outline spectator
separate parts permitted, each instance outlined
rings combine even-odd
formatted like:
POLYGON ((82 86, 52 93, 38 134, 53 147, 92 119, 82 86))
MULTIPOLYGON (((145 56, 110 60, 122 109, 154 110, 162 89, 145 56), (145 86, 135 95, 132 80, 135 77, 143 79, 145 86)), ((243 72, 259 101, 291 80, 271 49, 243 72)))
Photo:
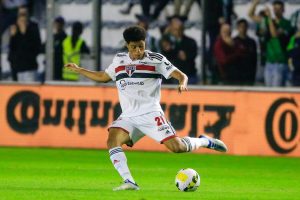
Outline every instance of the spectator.
MULTIPOLYGON (((174 15, 176 16, 180 16, 180 18, 184 21, 186 21, 188 18, 189 13, 193 4, 195 0, 174 0, 174 15), (184 6, 184 10, 182 14, 181 10, 182 6, 184 6)), ((200 0, 197 0, 197 2, 200 6, 200 0)))
MULTIPOLYGON (((2 44, 2 36, 3 34, 7 29, 9 27, 16 22, 18 12, 18 8, 27 4, 27 1, 25 0, 0 0, 0 43, 0 54, 1 56, 2 44)), ((2 65, 1 57, 0 55, 0 81, 2 77, 1 72, 2 74, 2 70, 1 63, 2 65)))
POLYGON ((137 25, 141 26, 142 27, 146 30, 146 38, 145 40, 146 44, 146 48, 149 50, 156 52, 158 51, 158 42, 156 38, 151 35, 148 31, 149 27, 149 19, 145 17, 140 17, 137 23, 137 25))
POLYGON ((27 4, 27 0, 3 0, 1 1, 0 2, 0 6, 1 10, 0 15, 1 20, 0 23, 0 31, 1 35, 8 27, 15 23, 18 13, 18 8, 27 4))
POLYGON ((46 1, 48 0, 27 0, 28 2, 28 4, 29 12, 34 19, 38 19, 38 20, 40 24, 44 24, 47 23, 46 14, 46 1))
POLYGON ((298 23, 300 19, 300 9, 297 9, 297 10, 293 12, 290 18, 291 25, 295 31, 298 31, 298 23))
POLYGON ((170 62, 173 62, 176 58, 177 54, 175 48, 175 43, 174 45, 170 37, 168 36, 170 35, 163 35, 160 41, 160 45, 161 53, 165 56, 166 56, 168 60, 173 60, 170 62))
POLYGON ((256 23, 256 34, 258 38, 260 54, 259 55, 259 61, 257 77, 257 81, 263 83, 264 81, 264 72, 266 61, 266 46, 267 36, 268 30, 267 17, 265 13, 265 9, 260 10, 257 16, 255 13, 256 8, 259 3, 259 0, 254 0, 249 10, 248 14, 251 19, 256 23))
POLYGON ((238 61, 239 65, 241 80, 241 84, 244 85, 254 85, 255 81, 256 74, 257 58, 257 54, 256 49, 257 49, 255 40, 249 37, 247 32, 248 30, 248 23, 245 19, 241 19, 237 21, 237 27, 238 35, 234 38, 234 42, 235 42, 237 46, 242 46, 243 50, 243 53, 238 61))
POLYGON ((292 73, 292 85, 295 86, 300 86, 300 45, 300 19, 298 19, 297 27, 297 31, 295 35, 291 38, 288 47, 288 61, 289 67, 292 73))
POLYGON ((224 23, 228 23, 230 26, 232 23, 232 18, 237 18, 236 13, 234 11, 234 5, 233 0, 223 0, 223 11, 224 23))
MULTIPOLYGON (((83 31, 83 26, 81 22, 77 21, 73 23, 72 28, 72 35, 65 38, 63 42, 63 56, 64 64, 70 63, 74 63, 78 65, 80 64, 81 57, 82 56, 80 55, 85 53, 89 55, 90 51, 86 44, 84 40, 80 37, 83 31)), ((63 72, 62 76, 63 80, 70 81, 78 81, 79 77, 78 73, 76 73, 67 69, 68 68, 63 68, 63 72)))
POLYGON ((151 21, 156 20, 159 16, 161 12, 165 7, 168 4, 169 0, 140 0, 142 9, 142 15, 138 14, 135 16, 139 19, 141 17, 145 17, 149 19, 149 21, 151 21), (151 7, 154 3, 155 5, 154 9, 151 9, 151 7), (154 10, 153 11, 153 12, 150 11, 154 10))
POLYGON ((16 23, 10 27, 10 32, 9 51, 8 60, 9 60, 14 81, 37 81, 37 70, 38 66, 37 61, 37 56, 41 50, 41 41, 40 37, 39 28, 37 24, 29 19, 27 7, 20 7, 18 11, 18 15, 16 23))
POLYGON ((231 28, 229 24, 223 24, 221 27, 220 31, 220 35, 217 39, 214 48, 214 53, 217 63, 221 80, 223 84, 228 85, 240 85, 243 81, 241 74, 242 72, 243 74, 243 68, 239 64, 239 59, 241 59, 243 54, 244 54, 244 49, 242 45, 236 43, 231 36, 231 28))
POLYGON ((220 81, 220 77, 218 68, 216 64, 216 61, 213 55, 213 53, 214 45, 218 36, 220 32, 220 25, 225 22, 224 16, 223 13, 223 0, 209 0, 211 1, 206 1, 205 7, 202 6, 202 11, 205 12, 207 19, 204 23, 206 31, 207 31, 209 38, 209 48, 206 52, 205 61, 206 65, 207 65, 211 75, 211 83, 214 84, 218 84, 220 81), (213 11, 214 12, 209 12, 209 11, 213 11))
POLYGON ((283 17, 284 9, 284 3, 277 0, 273 2, 273 10, 275 17, 273 20, 269 9, 267 7, 264 11, 266 16, 265 18, 258 16, 253 15, 255 12, 256 7, 260 0, 254 0, 252 7, 253 11, 252 12, 251 18, 258 23, 266 23, 267 30, 265 38, 266 38, 266 64, 264 74, 265 86, 285 86, 286 82, 289 75, 287 63, 287 54, 286 50, 288 42, 293 30, 289 21, 283 17))
POLYGON ((62 46, 63 42, 67 36, 67 35, 64 29, 65 22, 64 18, 60 17, 57 17, 54 22, 54 70, 53 68, 54 71, 53 75, 54 75, 53 79, 56 80, 62 80, 63 61, 63 48, 62 46))
POLYGON ((120 13, 124 15, 129 15, 131 11, 133 6, 134 6, 134 0, 128 0, 127 5, 127 7, 123 9, 120 10, 120 13))
MULTIPOLYGON (((169 35, 165 34, 164 34, 161 39, 160 42, 160 52, 172 63, 176 61, 177 57, 177 51, 174 43, 171 39, 169 35)), ((163 83, 166 84, 176 84, 176 81, 173 79, 167 79, 163 78, 163 83)))
POLYGON ((256 34, 258 38, 259 43, 260 55, 260 64, 263 68, 266 64, 266 54, 267 44, 266 44, 268 32, 268 19, 267 17, 265 8, 259 11, 258 15, 255 15, 255 12, 256 8, 260 1, 258 0, 254 0, 249 10, 249 12, 248 14, 251 19, 255 22, 256 22, 256 34))
POLYGON ((188 76, 189 80, 189 84, 198 84, 197 71, 195 61, 197 54, 197 44, 195 40, 189 37, 184 34, 184 26, 182 21, 176 16, 171 19, 169 26, 167 27, 160 43, 161 44, 162 52, 167 54, 165 56, 170 56, 169 60, 183 72, 188 76))

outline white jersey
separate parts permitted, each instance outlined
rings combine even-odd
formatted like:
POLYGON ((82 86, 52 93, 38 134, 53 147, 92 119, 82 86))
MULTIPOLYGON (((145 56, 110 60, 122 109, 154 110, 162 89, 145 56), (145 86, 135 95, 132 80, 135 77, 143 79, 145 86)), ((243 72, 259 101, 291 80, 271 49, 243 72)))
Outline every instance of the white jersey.
POLYGON ((130 58, 128 53, 118 53, 114 58, 112 64, 104 71, 109 75, 113 81, 116 81, 116 85, 118 89, 119 98, 122 111, 121 117, 131 117, 141 115, 147 113, 156 111, 163 112, 160 105, 160 91, 161 87, 162 75, 166 78, 170 78, 170 74, 177 68, 170 63, 163 55, 146 50, 145 55, 143 59, 139 60, 132 61, 130 58))

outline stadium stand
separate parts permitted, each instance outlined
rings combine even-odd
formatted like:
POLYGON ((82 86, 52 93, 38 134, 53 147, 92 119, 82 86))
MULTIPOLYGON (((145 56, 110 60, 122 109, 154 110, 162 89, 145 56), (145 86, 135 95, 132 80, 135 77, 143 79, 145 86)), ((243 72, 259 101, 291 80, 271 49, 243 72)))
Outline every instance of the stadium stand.
MULTIPOLYGON (((114 54, 121 49, 123 44, 122 39, 122 30, 128 26, 136 23, 135 14, 141 14, 141 9, 138 0, 133 1, 134 5, 130 15, 124 15, 120 13, 120 10, 126 6, 127 2, 126 0, 102 0, 102 40, 101 57, 102 63, 101 68, 103 69, 110 64, 114 54)), ((92 5, 91 0, 56 0, 56 9, 55 11, 57 16, 62 15, 66 20, 67 33, 70 33, 70 26, 74 21, 79 20, 85 25, 85 31, 82 36, 87 42, 88 46, 92 46, 92 5)), ((186 24, 186 34, 196 40, 198 45, 198 53, 199 55, 196 60, 196 64, 198 71, 198 77, 201 73, 200 67, 201 59, 200 57, 201 53, 201 11, 196 3, 195 3, 189 15, 189 20, 186 24)), ((150 33, 157 38, 161 37, 159 27, 163 25, 167 16, 171 16, 173 12, 173 7, 172 3, 169 3, 161 15, 158 21, 151 23, 149 30, 150 33)), ((234 0, 234 9, 238 17, 249 19, 247 15, 251 0, 234 0)), ((7 60, 7 43, 8 39, 7 34, 4 33, 2 45, 2 69, 5 73, 9 71, 9 68, 7 60)), ((290 19, 291 14, 300 8, 300 0, 287 0, 285 16, 290 19)), ((42 41, 46 41, 46 28, 45 24, 40 24, 42 41)), ((38 58, 39 66, 39 71, 44 71, 44 56, 40 55, 38 58)), ((90 66, 92 58, 86 58, 82 60, 86 66, 90 66)), ((255 34, 253 30, 254 25, 250 23, 250 27, 252 27, 252 31, 249 32, 251 36, 255 37, 255 34)))

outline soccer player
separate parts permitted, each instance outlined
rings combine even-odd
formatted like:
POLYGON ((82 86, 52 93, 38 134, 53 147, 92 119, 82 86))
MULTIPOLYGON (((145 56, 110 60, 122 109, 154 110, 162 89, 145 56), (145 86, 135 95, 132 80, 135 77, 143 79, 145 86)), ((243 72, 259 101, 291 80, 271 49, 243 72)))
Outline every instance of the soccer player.
POLYGON ((146 31, 141 27, 137 26, 133 26, 128 28, 123 32, 123 36, 127 44, 128 53, 119 53, 115 56, 111 65, 104 71, 91 71, 83 68, 73 63, 66 64, 65 67, 86 77, 95 81, 102 82, 116 81, 122 112, 118 119, 109 126, 109 134, 107 142, 110 158, 114 166, 125 182, 112 190, 139 190, 139 187, 132 176, 127 164, 127 159, 121 145, 125 144, 132 147, 135 143, 145 135, 165 145, 167 149, 174 153, 189 152, 195 150, 201 147, 207 148, 222 152, 226 152, 228 147, 220 140, 203 135, 198 138, 186 137, 181 138, 177 136, 174 129, 166 118, 160 105, 160 97, 161 79, 162 75, 166 78, 174 78, 179 81, 178 92, 187 91, 187 85, 188 79, 186 75, 179 70, 161 54, 145 50, 145 43, 146 31))

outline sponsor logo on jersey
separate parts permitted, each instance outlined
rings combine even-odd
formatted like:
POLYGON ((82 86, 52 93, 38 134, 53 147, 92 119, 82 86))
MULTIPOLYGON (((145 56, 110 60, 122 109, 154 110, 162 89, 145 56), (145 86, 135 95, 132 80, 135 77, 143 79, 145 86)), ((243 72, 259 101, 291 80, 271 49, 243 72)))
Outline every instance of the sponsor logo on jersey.
POLYGON ((124 90, 125 89, 127 84, 125 80, 121 80, 119 83, 119 86, 121 90, 124 90))
POLYGON ((135 70, 136 70, 136 66, 135 65, 131 65, 129 66, 125 66, 125 70, 129 77, 131 77, 135 70))
POLYGON ((138 82, 127 82, 127 85, 144 85, 144 82, 140 81, 138 82))
POLYGON ((119 85, 119 86, 121 90, 125 90, 125 89, 128 84, 128 86, 135 85, 144 85, 144 82, 140 81, 136 82, 130 81, 126 82, 125 80, 120 80, 119 85))
POLYGON ((163 125, 159 127, 158 130, 158 131, 162 131, 170 128, 169 127, 168 125, 163 125))

